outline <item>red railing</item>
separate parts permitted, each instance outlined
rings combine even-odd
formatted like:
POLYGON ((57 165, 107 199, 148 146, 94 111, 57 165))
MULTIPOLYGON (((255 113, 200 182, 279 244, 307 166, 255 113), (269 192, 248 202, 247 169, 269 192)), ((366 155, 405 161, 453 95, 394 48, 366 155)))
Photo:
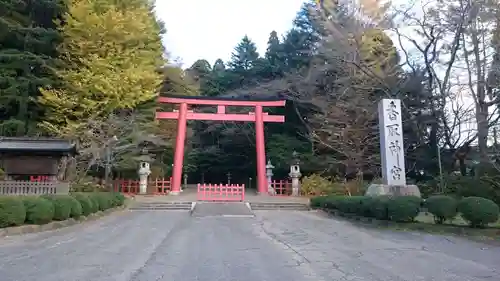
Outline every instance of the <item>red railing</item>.
POLYGON ((231 185, 225 184, 226 185, 221 184, 217 185, 217 184, 211 185, 213 184, 198 184, 197 197, 198 201, 244 201, 245 197, 245 184, 240 185, 236 185, 232 184, 231 185))
POLYGON ((273 180, 271 183, 271 184, 272 189, 273 187, 274 193, 270 193, 270 195, 275 196, 291 196, 292 194, 292 186, 291 181, 287 180, 273 180))
POLYGON ((43 175, 38 175, 36 176, 30 176, 30 182, 40 182, 49 181, 51 177, 43 175))
MULTIPOLYGON (((121 192, 127 194, 139 194, 139 180, 126 180, 120 179, 114 181, 113 188, 114 192, 121 192)), ((148 187, 153 186, 153 193, 156 195, 164 195, 168 194, 171 190, 171 177, 167 180, 163 178, 157 178, 148 182, 148 187)), ((147 189, 150 190, 150 188, 147 189)))
POLYGON ((153 181, 148 184, 155 186, 154 187, 154 191, 156 195, 165 195, 169 193, 170 193, 171 189, 172 181, 172 177, 171 177, 167 180, 164 178, 157 178, 153 181))
POLYGON ((113 185, 113 189, 115 192, 119 192, 127 194, 138 194, 139 192, 139 181, 137 180, 131 180, 117 179, 119 180, 115 180, 113 185))

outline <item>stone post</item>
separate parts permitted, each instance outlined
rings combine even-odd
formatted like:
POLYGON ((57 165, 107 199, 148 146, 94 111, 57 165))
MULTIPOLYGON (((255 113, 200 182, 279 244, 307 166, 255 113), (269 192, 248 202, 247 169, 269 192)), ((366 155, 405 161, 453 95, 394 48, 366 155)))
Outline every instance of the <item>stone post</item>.
POLYGON ((187 189, 187 183, 188 177, 187 173, 184 173, 183 178, 183 187, 181 188, 181 192, 183 192, 186 187, 187 189))
POLYGON ((298 164, 294 164, 290 166, 290 171, 289 176, 291 177, 292 181, 292 196, 299 196, 300 194, 300 178, 301 176, 300 167, 298 164))
POLYGON ((401 103, 400 99, 384 99, 379 102, 378 108, 380 139, 380 148, 383 184, 371 184, 366 191, 366 195, 372 196, 381 195, 411 195, 420 197, 420 191, 416 185, 407 185, 406 181, 405 160, 403 140, 403 135, 401 103))
POLYGON ((140 194, 145 194, 147 193, 148 177, 151 173, 150 168, 150 164, 147 162, 141 162, 140 165, 138 172, 139 178, 139 190, 140 194))
POLYGON ((273 169, 276 168, 272 165, 270 160, 268 160, 266 167, 266 172, 268 187, 268 193, 271 195, 275 195, 275 190, 272 185, 272 183, 273 169))

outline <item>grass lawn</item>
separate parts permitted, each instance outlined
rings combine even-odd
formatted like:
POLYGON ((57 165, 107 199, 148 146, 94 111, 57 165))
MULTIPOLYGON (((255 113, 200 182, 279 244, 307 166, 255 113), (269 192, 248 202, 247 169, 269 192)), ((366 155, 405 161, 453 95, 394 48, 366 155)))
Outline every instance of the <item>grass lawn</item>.
POLYGON ((468 227, 468 226, 465 220, 459 216, 452 220, 448 221, 441 225, 435 223, 432 214, 423 212, 419 214, 414 223, 399 223, 388 227, 389 229, 409 231, 421 231, 434 234, 455 235, 465 237, 472 240, 484 242, 491 242, 497 245, 500 243, 500 219, 496 223, 490 224, 488 228, 481 229, 468 227))
MULTIPOLYGON (((416 221, 419 222, 429 224, 435 224, 434 219, 432 214, 426 212, 422 212, 417 216, 416 221)), ((466 222, 461 216, 457 216, 452 220, 444 222, 444 225, 465 226, 469 225, 466 222)), ((489 227, 496 228, 500 228, 500 219, 495 223, 493 223, 489 225, 489 227)))

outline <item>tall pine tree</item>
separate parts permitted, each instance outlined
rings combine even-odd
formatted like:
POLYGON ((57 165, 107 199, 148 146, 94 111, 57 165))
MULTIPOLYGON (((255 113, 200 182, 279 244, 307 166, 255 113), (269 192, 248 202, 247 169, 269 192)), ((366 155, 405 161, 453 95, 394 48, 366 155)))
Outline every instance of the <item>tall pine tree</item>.
POLYGON ((255 43, 249 39, 249 37, 245 35, 239 44, 236 46, 234 51, 231 56, 231 60, 229 64, 231 68, 239 72, 247 71, 252 68, 255 64, 259 57, 255 43))
POLYGON ((265 56, 270 66, 271 78, 275 78, 281 76, 284 72, 285 62, 284 60, 285 56, 283 52, 283 46, 279 39, 276 31, 272 31, 269 38, 266 52, 265 56))

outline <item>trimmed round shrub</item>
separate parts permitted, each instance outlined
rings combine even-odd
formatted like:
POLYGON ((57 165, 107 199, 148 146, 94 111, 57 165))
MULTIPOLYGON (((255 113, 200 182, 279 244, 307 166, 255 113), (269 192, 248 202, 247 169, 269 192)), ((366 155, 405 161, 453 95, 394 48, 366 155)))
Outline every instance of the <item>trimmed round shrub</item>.
POLYGON ((82 212, 81 212, 83 216, 87 216, 93 213, 94 208, 93 203, 87 194, 83 193, 72 193, 71 196, 77 200, 80 204, 82 212))
POLYGON ((17 226, 21 225, 25 222, 26 216, 26 209, 23 202, 21 198, 12 196, 4 196, 0 198, 0 228, 12 226, 17 226))
POLYGON ((70 201, 68 199, 69 195, 56 195, 53 194, 49 195, 43 195, 42 197, 51 201, 54 206, 54 215, 53 220, 59 221, 66 220, 70 217, 71 213, 72 205, 70 201))
POLYGON ((112 194, 113 202, 113 206, 115 207, 124 205, 126 198, 122 193, 116 192, 114 192, 110 194, 112 194))
POLYGON ((418 215, 420 211, 421 202, 422 202, 421 198, 414 196, 397 196, 389 199, 387 203, 387 212, 389 220, 397 222, 412 222, 418 215))
POLYGON ((450 220, 456 217, 457 213, 458 200, 450 196, 442 195, 435 195, 437 196, 432 196, 425 200, 425 206, 430 213, 434 216, 434 220, 436 224, 443 224, 446 220, 450 220))
POLYGON ((95 213, 99 211, 100 210, 99 201, 96 196, 97 192, 94 192, 90 193, 85 193, 88 197, 89 199, 92 203, 92 213, 95 213))
POLYGON ((22 197, 22 200, 26 210, 26 215, 25 222, 31 224, 45 224, 50 222, 53 220, 54 216, 55 209, 53 203, 49 200, 45 199, 41 197, 30 196, 22 197))
POLYGON ((73 218, 77 219, 82 216, 83 210, 82 211, 82 206, 78 200, 71 196, 64 196, 64 200, 67 200, 67 203, 71 206, 70 217, 73 218))
POLYGON ((112 207, 112 196, 110 192, 95 192, 97 193, 92 193, 92 195, 91 196, 98 202, 99 210, 102 211, 106 210, 112 207))
POLYGON ((498 205, 491 200, 485 198, 477 197, 466 197, 461 200, 458 205, 458 210, 461 214, 464 219, 468 222, 471 227, 483 227, 498 220, 500 211, 498 205))

